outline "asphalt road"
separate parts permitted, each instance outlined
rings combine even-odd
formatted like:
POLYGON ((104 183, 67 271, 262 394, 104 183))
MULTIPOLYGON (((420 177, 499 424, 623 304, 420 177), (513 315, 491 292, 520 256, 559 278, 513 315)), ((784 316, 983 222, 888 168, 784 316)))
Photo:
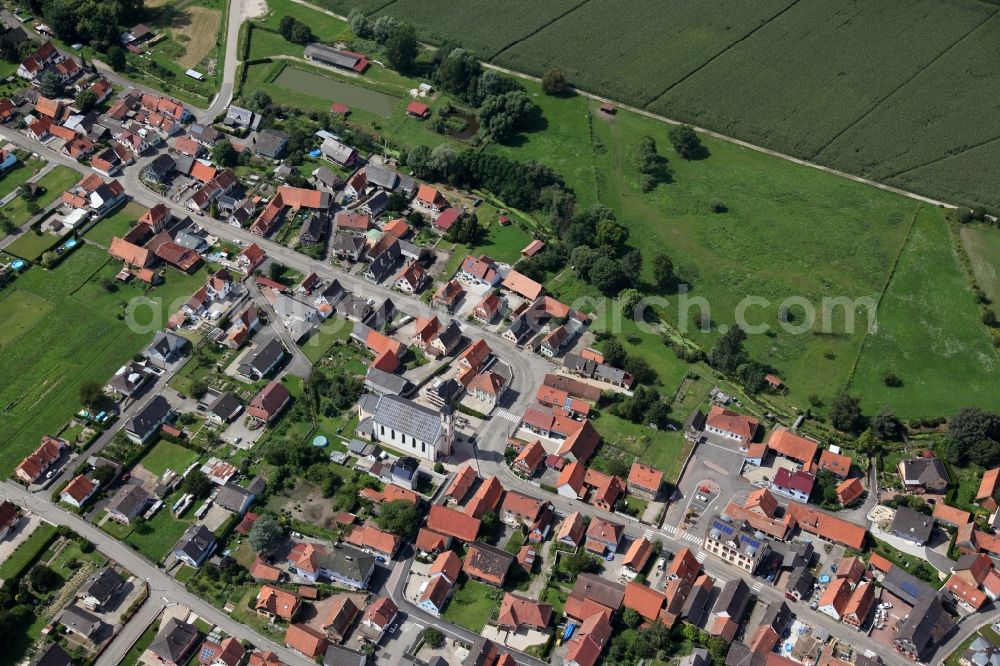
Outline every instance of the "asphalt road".
POLYGON ((46 499, 31 494, 20 486, 3 480, 0 484, 0 496, 15 503, 55 525, 65 525, 90 541, 109 559, 121 565, 137 576, 146 580, 150 587, 150 597, 147 604, 156 604, 158 600, 183 605, 210 623, 218 626, 228 634, 242 640, 248 640, 263 649, 275 651, 282 660, 291 665, 308 666, 315 663, 301 655, 258 634, 247 626, 236 621, 223 612, 186 590, 183 586, 129 547, 77 516, 56 506, 46 499))

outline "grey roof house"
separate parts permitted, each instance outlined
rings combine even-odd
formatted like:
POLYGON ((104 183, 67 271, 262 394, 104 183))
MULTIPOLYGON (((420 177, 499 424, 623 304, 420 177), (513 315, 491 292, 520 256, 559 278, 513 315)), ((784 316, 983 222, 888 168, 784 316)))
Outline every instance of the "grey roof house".
POLYGON ((127 484, 119 488, 106 507, 109 518, 124 524, 130 524, 132 520, 143 513, 153 500, 152 496, 148 493, 138 484, 127 484))
POLYGON ((77 596, 89 610, 99 610, 108 603, 124 584, 124 580, 121 575, 110 566, 106 566, 97 572, 91 574, 84 586, 78 591, 77 596))
POLYGON ((256 154, 269 159, 277 159, 284 150, 289 138, 288 135, 273 129, 266 129, 256 132, 253 138, 253 148, 256 154))
POLYGON ((931 516, 920 513, 906 506, 898 506, 892 524, 891 530, 894 535, 921 545, 925 544, 929 540, 934 528, 934 520, 931 516))
POLYGON ((276 338, 272 338, 266 343, 260 346, 246 358, 245 362, 239 366, 238 373, 255 381, 267 377, 283 360, 286 354, 285 346, 276 338))
POLYGON ((131 361, 120 368, 107 384, 107 388, 117 395, 131 397, 142 389, 145 383, 157 375, 151 369, 140 363, 131 361))
POLYGON ((224 125, 241 129, 246 129, 257 130, 262 119, 259 115, 247 109, 233 105, 231 104, 223 121, 224 125))
POLYGON ((183 357, 190 345, 188 340, 170 331, 158 331, 155 335, 153 340, 145 352, 146 357, 162 366, 166 366, 179 360, 183 357))
POLYGON ((126 422, 124 429, 126 435, 133 441, 141 444, 149 440, 168 419, 171 413, 171 408, 167 400, 160 395, 156 395, 146 403, 144 407, 134 416, 126 422))
POLYGON ((190 526, 175 546, 174 553, 175 557, 190 566, 197 568, 203 563, 214 550, 216 546, 215 535, 203 525, 196 524, 190 526))
POLYGON ((177 666, 186 662, 198 640, 198 630, 194 625, 182 622, 175 618, 171 618, 162 624, 160 631, 147 649, 157 656, 160 661, 171 666, 177 666))

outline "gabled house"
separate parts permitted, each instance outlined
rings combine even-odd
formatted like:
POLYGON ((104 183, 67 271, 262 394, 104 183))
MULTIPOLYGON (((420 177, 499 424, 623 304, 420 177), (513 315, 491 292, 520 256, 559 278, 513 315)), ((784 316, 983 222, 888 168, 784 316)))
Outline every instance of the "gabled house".
POLYGON ((502 586, 510 567, 515 559, 515 555, 481 542, 476 541, 467 544, 467 552, 463 567, 463 571, 472 579, 498 587, 502 586))

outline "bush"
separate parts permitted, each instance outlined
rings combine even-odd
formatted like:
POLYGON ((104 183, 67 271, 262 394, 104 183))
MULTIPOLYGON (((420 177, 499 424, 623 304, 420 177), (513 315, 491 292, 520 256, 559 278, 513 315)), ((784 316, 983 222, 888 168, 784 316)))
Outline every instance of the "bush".
POLYGON ((728 212, 728 208, 721 200, 713 200, 710 204, 710 209, 713 213, 720 214, 728 212))

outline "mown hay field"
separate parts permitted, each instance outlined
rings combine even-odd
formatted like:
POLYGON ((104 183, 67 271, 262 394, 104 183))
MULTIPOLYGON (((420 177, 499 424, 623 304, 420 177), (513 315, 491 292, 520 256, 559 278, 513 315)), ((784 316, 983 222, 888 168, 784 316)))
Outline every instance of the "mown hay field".
POLYGON ((442 0, 316 0, 325 6, 345 14, 356 6, 375 15, 390 14, 414 23, 425 41, 456 41, 499 65, 538 76, 554 65, 564 69, 576 87, 799 157, 957 203, 985 205, 1000 211, 1000 191, 993 186, 1000 178, 1000 71, 995 66, 995 45, 1000 42, 1000 16, 996 5, 974 0, 912 0, 903 6, 891 0, 766 0, 757 3, 703 2, 696 0, 634 0, 625 12, 614 0, 561 0, 540 5, 519 0, 448 2, 442 0))

